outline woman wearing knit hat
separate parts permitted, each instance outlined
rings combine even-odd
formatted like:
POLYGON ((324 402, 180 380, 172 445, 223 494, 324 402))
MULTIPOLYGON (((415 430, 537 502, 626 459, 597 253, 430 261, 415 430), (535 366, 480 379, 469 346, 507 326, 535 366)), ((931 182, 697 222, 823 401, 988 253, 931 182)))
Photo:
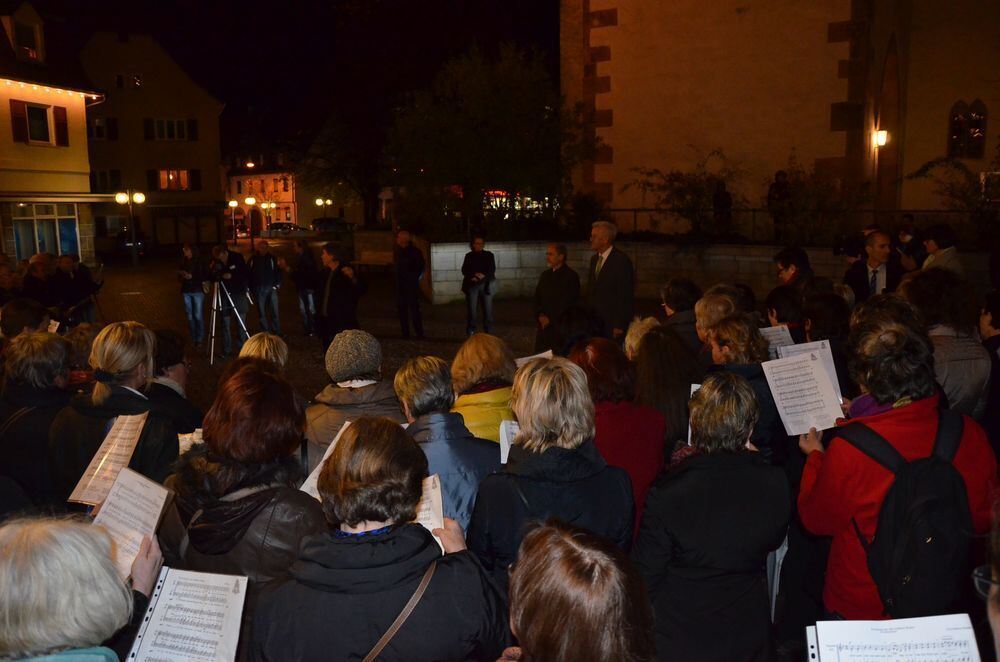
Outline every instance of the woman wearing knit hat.
POLYGON ((383 380, 381 372, 382 352, 378 340, 366 331, 354 329, 340 332, 334 337, 327 350, 325 360, 326 370, 332 382, 314 398, 314 404, 306 410, 309 470, 318 465, 326 450, 345 422, 354 420, 363 415, 387 417, 399 423, 406 421, 394 391, 392 380, 383 380))

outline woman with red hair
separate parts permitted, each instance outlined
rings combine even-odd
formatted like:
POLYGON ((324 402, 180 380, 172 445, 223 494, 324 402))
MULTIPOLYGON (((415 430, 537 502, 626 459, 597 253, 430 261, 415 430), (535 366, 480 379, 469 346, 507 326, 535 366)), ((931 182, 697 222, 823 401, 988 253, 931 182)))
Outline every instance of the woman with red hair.
POLYGON ((576 344, 568 358, 583 369, 587 376, 589 389, 595 406, 595 444, 607 463, 625 469, 631 479, 635 504, 635 517, 633 531, 637 532, 647 492, 654 479, 659 475, 664 466, 664 443, 665 422, 662 415, 654 409, 633 403, 635 388, 632 367, 621 348, 614 342, 601 338, 593 338, 576 344))

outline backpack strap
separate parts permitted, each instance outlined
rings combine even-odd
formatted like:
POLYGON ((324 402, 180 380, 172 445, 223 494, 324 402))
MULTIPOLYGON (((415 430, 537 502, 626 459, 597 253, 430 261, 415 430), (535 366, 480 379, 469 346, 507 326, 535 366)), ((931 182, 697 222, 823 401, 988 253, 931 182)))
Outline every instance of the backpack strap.
POLYGON ((437 561, 433 561, 427 568, 416 590, 397 617, 371 650, 365 657, 363 662, 374 662, 408 618, 421 599, 427 588, 435 571, 437 561))
POLYGON ((863 423, 855 422, 843 427, 837 431, 836 435, 842 438, 863 453, 894 474, 907 463, 906 459, 881 435, 863 423))
POLYGON ((939 409, 939 421, 933 449, 934 455, 950 463, 956 454, 964 432, 964 418, 960 413, 947 409, 939 409))

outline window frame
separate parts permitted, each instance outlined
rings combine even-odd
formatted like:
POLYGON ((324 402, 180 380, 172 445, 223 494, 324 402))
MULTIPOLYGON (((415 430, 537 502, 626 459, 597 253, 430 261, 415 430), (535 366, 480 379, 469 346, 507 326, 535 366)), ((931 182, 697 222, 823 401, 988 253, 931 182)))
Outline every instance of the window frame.
POLYGON ((25 102, 25 107, 27 131, 27 143, 31 145, 44 145, 53 146, 55 143, 55 130, 53 118, 52 106, 30 102, 25 102), (43 111, 45 114, 47 139, 41 140, 32 137, 32 123, 30 115, 32 109, 43 111))

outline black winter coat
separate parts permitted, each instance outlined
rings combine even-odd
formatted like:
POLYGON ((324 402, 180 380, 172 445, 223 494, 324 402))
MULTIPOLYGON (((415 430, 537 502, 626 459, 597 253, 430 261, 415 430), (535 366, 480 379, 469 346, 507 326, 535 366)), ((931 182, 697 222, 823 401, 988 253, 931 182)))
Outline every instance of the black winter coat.
POLYGON ((190 401, 168 385, 155 382, 147 390, 147 396, 164 414, 170 418, 178 434, 189 434, 202 427, 203 413, 190 401))
POLYGON ((0 401, 0 457, 4 458, 0 464, 0 476, 8 476, 21 487, 36 507, 55 506, 61 509, 64 505, 61 501, 50 471, 48 455, 49 428, 57 414, 66 406, 70 398, 69 392, 58 389, 39 389, 23 384, 7 383, 0 401))
POLYGON ((769 605, 765 566, 767 554, 778 547, 786 534, 792 501, 783 471, 766 465, 757 453, 742 452, 692 456, 653 485, 648 495, 632 559, 644 578, 654 608, 656 647, 661 660, 772 660, 769 605))
POLYGON ((436 541, 422 526, 407 523, 380 534, 339 538, 328 532, 304 540, 299 559, 292 567, 289 578, 266 588, 261 594, 254 620, 249 650, 251 661, 291 661, 362 660, 393 622, 416 589, 429 564, 437 562, 434 575, 416 608, 379 656, 379 660, 496 660, 509 640, 507 609, 500 593, 473 555, 466 551, 442 556, 436 541))
POLYGON ((420 445, 428 460, 429 474, 438 474, 441 480, 444 516, 457 520, 464 531, 468 529, 481 479, 500 470, 500 446, 495 442, 475 437, 465 425, 461 414, 452 412, 426 414, 418 418, 407 427, 407 431, 420 445))
POLYGON ((539 454, 516 445, 511 448, 505 471, 485 477, 480 486, 467 538, 468 546, 503 587, 507 587, 507 568, 515 561, 527 524, 531 521, 555 518, 608 538, 627 551, 631 542, 634 504, 630 479, 623 469, 607 465, 592 442, 588 440, 576 449, 551 447, 539 454))
POLYGON ((78 394, 55 417, 49 430, 49 456, 53 479, 61 502, 68 498, 110 429, 112 419, 120 415, 133 415, 149 412, 129 466, 159 484, 169 475, 178 456, 178 438, 170 418, 153 402, 120 386, 113 386, 111 396, 102 404, 93 403, 90 392, 78 394))

